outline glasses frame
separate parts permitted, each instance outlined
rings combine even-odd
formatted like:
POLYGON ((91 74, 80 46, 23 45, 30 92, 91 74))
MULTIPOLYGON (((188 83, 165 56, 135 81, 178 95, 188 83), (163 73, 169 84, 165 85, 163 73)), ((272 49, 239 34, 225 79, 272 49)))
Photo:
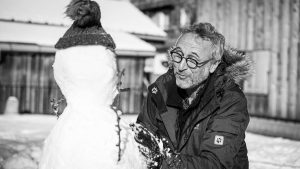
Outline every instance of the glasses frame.
POLYGON ((183 57, 180 53, 174 51, 176 48, 176 46, 173 46, 173 48, 172 46, 168 52, 170 57, 171 57, 172 61, 174 61, 176 63, 181 63, 184 58, 186 62, 186 63, 189 68, 194 69, 202 67, 206 64, 212 60, 213 60, 212 58, 202 62, 199 62, 194 59, 190 58, 183 57), (179 55, 180 57, 180 61, 175 61, 172 55, 174 53, 175 53, 179 55), (197 64, 195 65, 197 66, 193 67, 188 64, 189 63, 188 60, 192 60, 197 64))

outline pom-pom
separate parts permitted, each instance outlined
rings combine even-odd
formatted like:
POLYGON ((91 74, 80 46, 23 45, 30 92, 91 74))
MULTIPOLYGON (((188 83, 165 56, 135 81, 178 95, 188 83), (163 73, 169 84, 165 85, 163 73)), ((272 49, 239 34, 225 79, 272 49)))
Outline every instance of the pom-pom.
POLYGON ((69 5, 68 4, 65 14, 69 17, 76 22, 73 23, 80 27, 100 26, 101 26, 100 20, 101 16, 100 8, 97 2, 89 0, 72 0, 69 5))

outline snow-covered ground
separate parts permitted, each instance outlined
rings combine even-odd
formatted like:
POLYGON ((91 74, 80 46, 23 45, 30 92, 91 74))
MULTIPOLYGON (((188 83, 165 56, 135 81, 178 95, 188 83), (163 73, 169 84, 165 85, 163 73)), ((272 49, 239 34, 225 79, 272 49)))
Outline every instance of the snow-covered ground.
MULTIPOLYGON (((41 149, 43 140, 47 135, 57 120, 55 116, 39 115, 24 115, 20 116, 0 116, 0 169, 37 169, 38 161, 41 154, 41 149)), ((246 140, 248 147, 248 152, 250 164, 250 169, 300 169, 300 142, 281 138, 268 137, 250 133, 246 133, 246 140)), ((121 118, 128 122, 135 121, 136 116, 125 116, 121 118)))

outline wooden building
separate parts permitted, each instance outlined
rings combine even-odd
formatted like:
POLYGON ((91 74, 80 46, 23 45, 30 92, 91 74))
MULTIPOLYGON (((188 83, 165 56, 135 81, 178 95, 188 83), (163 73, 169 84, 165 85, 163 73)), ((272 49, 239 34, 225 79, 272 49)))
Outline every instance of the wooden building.
MULTIPOLYGON (((54 60, 55 50, 53 46, 69 27, 72 22, 62 14, 68 2, 59 0, 49 1, 29 0, 25 2, 14 0, 4 0, 0 2, 0 114, 3 113, 6 101, 9 96, 16 96, 20 102, 20 113, 39 113, 48 114, 53 112, 50 103, 51 99, 58 100, 63 97, 53 77, 52 65, 54 60)), ((156 44, 164 44, 166 33, 159 28, 147 17, 129 2, 101 0, 99 2, 102 14, 101 22, 105 27, 106 31, 111 34, 116 43, 117 62, 120 70, 125 69, 125 74, 122 87, 131 89, 129 91, 121 94, 122 99, 121 106, 124 113, 139 113, 143 98, 142 91, 144 87, 143 83, 145 60, 152 57, 156 54, 156 44), (152 41, 153 44, 147 43, 152 41)), ((61 109, 66 105, 63 101, 61 109)))
POLYGON ((200 22, 208 22, 214 25, 225 37, 227 43, 234 47, 245 51, 250 55, 254 62, 256 74, 245 83, 244 87, 248 102, 249 111, 252 115, 293 121, 300 121, 300 56, 299 52, 300 48, 300 31, 299 27, 300 23, 300 0, 182 0, 178 1, 172 0, 132 0, 132 2, 146 14, 150 16, 160 27, 161 23, 169 23, 164 28, 171 40, 168 44, 172 44, 176 35, 184 25, 200 22), (159 21, 155 15, 161 16, 159 21))

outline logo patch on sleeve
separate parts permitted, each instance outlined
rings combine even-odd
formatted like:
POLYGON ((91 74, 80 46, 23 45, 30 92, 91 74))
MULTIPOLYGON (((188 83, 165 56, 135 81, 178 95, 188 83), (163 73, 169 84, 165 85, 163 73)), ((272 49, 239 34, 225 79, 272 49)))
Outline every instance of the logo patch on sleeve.
POLYGON ((215 135, 214 144, 217 145, 223 145, 224 141, 224 136, 215 135))
POLYGON ((159 90, 155 87, 153 87, 151 91, 152 91, 153 94, 156 94, 158 91, 159 90))
POLYGON ((198 130, 200 128, 200 124, 198 123, 194 128, 194 130, 198 130))

